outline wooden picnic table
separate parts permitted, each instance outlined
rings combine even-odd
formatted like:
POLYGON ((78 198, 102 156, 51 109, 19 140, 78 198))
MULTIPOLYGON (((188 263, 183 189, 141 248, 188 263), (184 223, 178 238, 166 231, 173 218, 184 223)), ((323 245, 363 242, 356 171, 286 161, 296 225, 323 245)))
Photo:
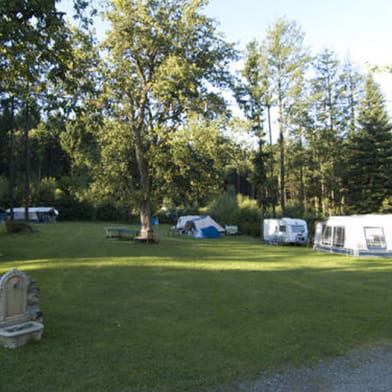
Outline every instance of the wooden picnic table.
POLYGON ((104 230, 105 230, 105 234, 107 238, 114 238, 125 239, 127 238, 132 239, 138 234, 139 230, 137 229, 121 227, 105 227, 104 230))

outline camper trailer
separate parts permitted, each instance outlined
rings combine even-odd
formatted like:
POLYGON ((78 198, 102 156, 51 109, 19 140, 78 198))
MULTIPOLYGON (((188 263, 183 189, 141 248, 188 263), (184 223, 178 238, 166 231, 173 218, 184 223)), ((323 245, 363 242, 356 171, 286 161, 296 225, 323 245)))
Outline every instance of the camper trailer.
MULTIPOLYGON (((55 223, 59 214, 58 210, 53 207, 28 207, 28 220, 33 222, 48 223, 55 223)), ((25 220, 25 208, 23 207, 13 208, 14 220, 25 220)), ((11 214, 11 209, 7 209, 7 215, 10 216, 11 214)))
POLYGON ((306 221, 301 219, 296 219, 285 217, 280 219, 265 219, 263 227, 264 227, 264 239, 265 243, 270 244, 285 244, 302 245, 306 245, 308 238, 308 230, 306 221))
POLYGON ((316 223, 314 243, 314 250, 319 251, 338 253, 359 256, 367 256, 392 257, 392 214, 387 215, 364 215, 342 216, 332 216, 324 221, 316 223))

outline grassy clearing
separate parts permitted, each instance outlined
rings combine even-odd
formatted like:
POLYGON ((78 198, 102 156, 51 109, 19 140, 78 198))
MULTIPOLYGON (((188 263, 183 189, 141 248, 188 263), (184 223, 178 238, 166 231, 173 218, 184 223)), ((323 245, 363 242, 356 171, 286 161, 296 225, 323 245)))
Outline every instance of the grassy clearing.
POLYGON ((0 389, 5 386, 7 391, 171 391, 208 391, 236 380, 254 377, 261 371, 277 367, 293 366, 344 353, 351 348, 392 337, 392 259, 359 259, 343 256, 313 253, 310 249, 262 246, 257 240, 246 237, 224 238, 220 240, 200 240, 166 237, 162 226, 160 244, 149 245, 104 238, 103 227, 108 224, 74 223, 61 223, 54 225, 37 225, 38 233, 17 235, 0 234, 0 274, 16 267, 31 275, 41 288, 41 307, 45 315, 43 340, 12 351, 0 349, 0 389))

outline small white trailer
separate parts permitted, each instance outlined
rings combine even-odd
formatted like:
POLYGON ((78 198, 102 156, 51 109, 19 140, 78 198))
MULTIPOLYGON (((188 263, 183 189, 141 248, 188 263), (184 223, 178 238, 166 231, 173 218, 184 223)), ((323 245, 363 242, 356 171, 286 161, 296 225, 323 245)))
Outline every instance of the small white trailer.
MULTIPOLYGON (((53 207, 28 207, 28 219, 29 221, 45 223, 55 223, 59 214, 58 210, 53 207)), ((14 220, 25 220, 25 207, 16 207, 18 208, 13 208, 14 220)), ((11 213, 11 209, 6 210, 8 217, 11 213)))
POLYGON ((314 243, 313 249, 317 251, 330 252, 356 256, 383 257, 392 257, 392 214, 375 214, 373 215, 370 214, 366 215, 340 216, 331 216, 324 221, 316 223, 314 243))
POLYGON ((280 219, 265 219, 263 227, 264 229, 264 242, 267 244, 282 244, 305 245, 307 244, 308 236, 308 230, 306 220, 285 217, 280 219))

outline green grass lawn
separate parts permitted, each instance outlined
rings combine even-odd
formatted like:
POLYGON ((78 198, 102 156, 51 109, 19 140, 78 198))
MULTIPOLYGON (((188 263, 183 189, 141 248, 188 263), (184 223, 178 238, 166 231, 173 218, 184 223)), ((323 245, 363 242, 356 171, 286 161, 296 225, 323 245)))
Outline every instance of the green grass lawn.
POLYGON ((161 243, 150 245, 105 238, 103 229, 108 223, 60 223, 33 226, 39 231, 32 234, 8 235, 0 227, 0 274, 16 267, 29 274, 41 288, 41 304, 45 328, 42 340, 14 350, 0 349, 0 391, 111 391, 115 392, 144 391, 210 391, 237 380, 252 378, 264 370, 313 363, 321 359, 345 353, 348 349, 381 341, 389 341, 392 337, 392 259, 361 259, 343 256, 317 253, 305 248, 264 246, 256 239, 242 237, 202 240, 166 236, 166 227, 160 227, 161 243))

